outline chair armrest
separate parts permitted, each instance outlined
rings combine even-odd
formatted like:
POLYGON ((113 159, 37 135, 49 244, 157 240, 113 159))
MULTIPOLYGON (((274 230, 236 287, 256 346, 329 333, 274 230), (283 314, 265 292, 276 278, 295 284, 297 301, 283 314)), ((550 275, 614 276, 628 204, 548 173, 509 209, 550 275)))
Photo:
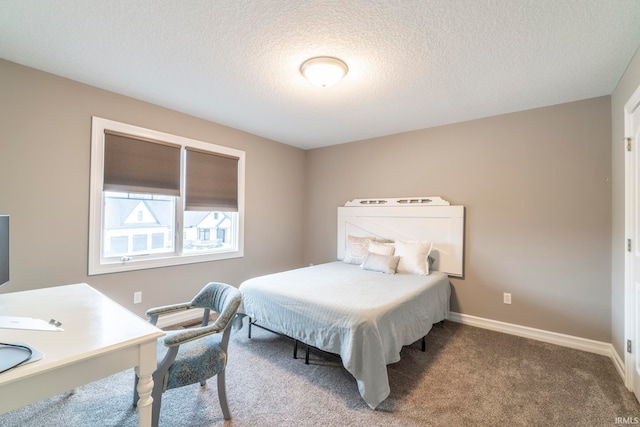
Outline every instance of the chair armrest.
POLYGON ((151 308, 146 311, 146 315, 150 317, 155 316, 162 315, 182 310, 191 309, 191 303, 189 302, 187 303, 181 303, 151 308))
POLYGON ((214 325, 189 329, 179 333, 169 336, 164 339, 164 345, 168 347, 175 347, 180 345, 203 337, 209 335, 219 333, 224 331, 214 324, 214 325))
POLYGON ((181 303, 163 306, 149 309, 146 311, 146 315, 150 317, 150 323, 157 326, 158 317, 161 315, 167 314, 179 311, 184 310, 190 309, 192 307, 190 302, 188 303, 181 303))

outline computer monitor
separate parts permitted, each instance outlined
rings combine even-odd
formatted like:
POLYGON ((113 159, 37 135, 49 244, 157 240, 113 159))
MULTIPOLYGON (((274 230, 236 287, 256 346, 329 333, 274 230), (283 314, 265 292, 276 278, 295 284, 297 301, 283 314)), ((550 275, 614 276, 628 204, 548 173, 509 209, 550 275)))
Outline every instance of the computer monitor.
POLYGON ((9 241, 9 215, 4 215, 0 214, 0 287, 8 282, 9 282, 10 259, 9 250, 10 246, 9 241))

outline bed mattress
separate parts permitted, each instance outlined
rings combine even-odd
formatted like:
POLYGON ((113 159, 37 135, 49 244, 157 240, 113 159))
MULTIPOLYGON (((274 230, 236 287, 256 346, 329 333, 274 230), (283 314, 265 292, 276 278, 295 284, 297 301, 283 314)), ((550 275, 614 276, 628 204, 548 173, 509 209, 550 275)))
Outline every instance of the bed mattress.
POLYGON ((448 314, 450 295, 450 283, 447 275, 435 271, 427 276, 400 274, 391 275, 364 270, 357 266, 338 261, 249 279, 240 285, 244 300, 239 312, 256 320, 260 325, 281 333, 322 350, 340 355, 344 366, 356 379, 361 396, 370 407, 374 408, 388 396, 390 391, 387 373, 387 365, 399 361, 401 348, 418 340, 427 334, 434 323, 444 320, 448 314))

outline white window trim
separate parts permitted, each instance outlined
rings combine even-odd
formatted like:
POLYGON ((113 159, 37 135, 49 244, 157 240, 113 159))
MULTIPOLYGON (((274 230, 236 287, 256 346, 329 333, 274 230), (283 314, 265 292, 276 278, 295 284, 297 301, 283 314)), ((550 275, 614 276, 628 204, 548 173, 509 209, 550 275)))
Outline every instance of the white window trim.
MULTIPOLYGON (((88 275, 94 275, 137 270, 203 262, 244 257, 244 219, 245 167, 245 152, 227 147, 139 127, 94 116, 92 120, 90 196, 88 264, 88 275), (103 213, 102 209, 103 197, 102 193, 104 172, 104 129, 121 132, 134 136, 138 136, 178 144, 183 147, 188 146, 231 156, 238 157, 238 222, 236 231, 238 235, 238 246, 236 250, 223 251, 215 253, 186 255, 182 254, 172 254, 155 257, 148 259, 137 259, 127 262, 117 262, 103 263, 101 255, 101 246, 103 213)), ((177 227, 175 236, 177 247, 182 247, 182 227, 177 227)), ((177 221, 182 224, 182 209, 177 209, 177 221)), ((181 194, 184 194, 184 179, 181 178, 181 194)), ((183 198, 179 197, 177 203, 183 204, 183 198)))

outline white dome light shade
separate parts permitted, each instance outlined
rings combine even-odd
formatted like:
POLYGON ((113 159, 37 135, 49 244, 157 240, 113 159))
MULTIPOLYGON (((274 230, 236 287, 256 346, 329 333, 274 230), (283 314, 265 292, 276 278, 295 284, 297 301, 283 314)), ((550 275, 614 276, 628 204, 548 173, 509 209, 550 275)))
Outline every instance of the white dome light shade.
POLYGON ((339 59, 331 57, 315 57, 306 61, 301 65, 300 70, 301 74, 304 76, 315 86, 324 88, 332 86, 339 82, 348 72, 348 68, 346 64, 339 59))

